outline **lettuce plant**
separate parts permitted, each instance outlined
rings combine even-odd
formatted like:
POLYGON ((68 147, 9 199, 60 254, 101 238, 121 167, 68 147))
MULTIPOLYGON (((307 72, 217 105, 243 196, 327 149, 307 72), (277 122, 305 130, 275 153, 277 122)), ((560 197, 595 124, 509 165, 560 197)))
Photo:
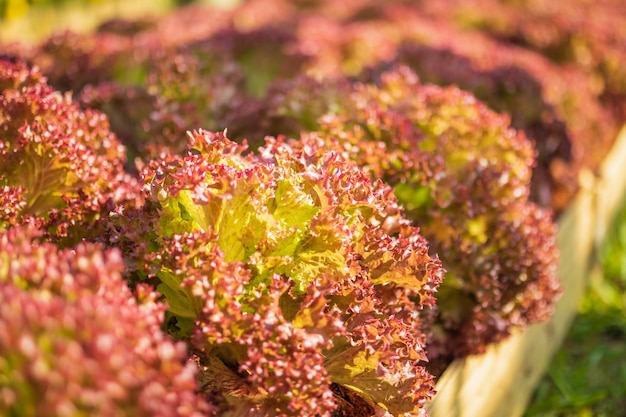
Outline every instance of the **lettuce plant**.
POLYGON ((86 238, 88 228, 107 215, 115 204, 124 201, 131 205, 138 193, 133 191, 137 182, 124 173, 124 148, 109 130, 106 116, 100 112, 89 110, 82 111, 68 94, 63 94, 50 88, 36 67, 30 68, 20 61, 0 59, 0 132, 2 139, 0 146, 0 183, 1 195, 0 228, 23 223, 33 223, 47 232, 50 236, 63 237, 75 234, 74 239, 86 238))
POLYGON ((430 243, 433 253, 440 255, 448 272, 438 294, 438 310, 429 347, 429 358, 450 358, 483 351, 486 345, 505 338, 510 331, 547 318, 559 293, 555 267, 557 258, 556 233, 550 213, 527 201, 534 153, 530 142, 520 133, 510 128, 508 118, 493 112, 471 95, 454 88, 421 85, 415 74, 404 66, 376 76, 371 83, 319 82, 306 78, 280 86, 273 100, 273 126, 305 142, 329 139, 326 146, 354 160, 373 177, 382 179, 393 186, 399 202, 430 243))
POLYGON ((188 360, 185 344, 173 342, 160 328, 166 306, 156 302, 157 295, 148 285, 140 284, 132 294, 122 276, 124 264, 118 250, 104 251, 100 245, 82 243, 73 248, 61 250, 53 244, 40 242, 40 232, 31 227, 16 227, 0 232, 0 414, 8 416, 34 417, 59 416, 174 416, 199 417, 213 414, 214 410, 197 393, 196 364, 188 360))
POLYGON ((224 135, 200 131, 192 133, 188 156, 169 156, 151 162, 142 173, 148 198, 142 217, 149 220, 142 233, 132 232, 149 261, 137 267, 149 279, 155 279, 169 307, 167 329, 178 337, 188 338, 199 358, 203 387, 224 415, 332 415, 359 406, 373 412, 377 409, 401 416, 422 415, 424 402, 433 394, 433 381, 422 365, 425 360, 422 309, 434 305, 434 294, 442 274, 439 260, 428 255, 427 243, 403 216, 391 189, 379 181, 372 181, 354 163, 325 148, 324 142, 300 144, 270 138, 257 154, 245 154, 245 147, 229 141, 224 135))

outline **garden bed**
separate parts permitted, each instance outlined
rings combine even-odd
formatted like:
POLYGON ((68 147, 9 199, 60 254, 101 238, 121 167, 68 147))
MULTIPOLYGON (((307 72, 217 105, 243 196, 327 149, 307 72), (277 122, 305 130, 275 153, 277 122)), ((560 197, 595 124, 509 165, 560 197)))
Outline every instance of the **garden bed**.
MULTIPOLYGON (((126 147, 128 159, 112 153, 104 165, 112 171, 90 191, 117 207, 90 207, 80 200, 83 190, 63 201, 41 200, 62 207, 68 200, 81 210, 79 220, 63 218, 73 210, 59 211, 52 220, 41 214, 50 251, 74 246, 77 240, 92 240, 120 250, 125 260, 124 278, 133 289, 138 282, 154 287, 171 308, 161 330, 190 344, 189 362, 199 366, 201 390, 217 409, 269 415, 275 399, 287 415, 369 415, 379 406, 394 415, 422 415, 425 400, 432 417, 515 416, 523 414, 531 394, 569 328, 601 242, 626 188, 621 169, 626 156, 626 129, 615 135, 624 113, 600 101, 599 93, 586 72, 553 63, 537 54, 477 33, 467 33, 403 7, 363 7, 347 12, 327 6, 313 11, 304 3, 296 11, 286 2, 275 0, 276 10, 258 13, 264 1, 249 1, 235 14, 193 6, 159 19, 108 21, 91 35, 57 34, 31 49, 8 44, 3 58, 9 74, 27 74, 15 83, 34 82, 33 128, 36 133, 38 112, 52 96, 72 117, 45 114, 62 128, 46 131, 83 131, 82 121, 103 111, 109 118, 90 119, 98 128, 88 146, 99 150, 100 136, 116 135, 126 147), (217 237, 207 232, 221 228, 193 215, 204 212, 186 200, 178 201, 178 179, 195 179, 188 167, 236 166, 261 175, 272 159, 291 158, 292 153, 314 149, 324 171, 330 149, 354 160, 364 171, 393 185, 405 209, 448 272, 437 294, 439 318, 421 317, 432 340, 427 350, 438 393, 431 401, 433 380, 429 373, 421 383, 398 383, 411 376, 425 345, 401 332, 393 344, 371 332, 363 332, 373 344, 353 358, 353 368, 334 365, 328 358, 351 345, 342 338, 327 336, 334 342, 298 363, 268 342, 284 336, 254 322, 276 315, 300 333, 320 331, 301 298, 307 279, 294 278, 296 294, 281 281, 264 281, 269 275, 286 277, 305 268, 280 265, 310 250, 298 242, 263 254, 259 248, 274 247, 263 238, 246 268, 266 286, 257 294, 289 294, 277 302, 247 293, 233 296, 234 282, 248 282, 249 278, 225 267, 230 284, 211 282, 237 314, 218 320, 206 314, 213 292, 205 290, 181 300, 180 284, 215 272, 199 268, 219 258, 225 240, 204 247, 197 259, 187 256, 195 246, 171 249, 182 235, 186 246, 217 237), (262 367, 247 367, 245 349, 259 347, 279 366, 271 377, 284 375, 283 365, 302 371, 316 358, 328 368, 328 382, 308 375, 301 387, 275 396, 267 394, 285 381, 260 376, 252 385, 250 377, 262 367), (394 354, 380 357, 382 342, 394 348, 409 343, 410 351, 393 375, 377 385, 368 382, 374 371, 396 361, 394 354), (553 318, 541 325, 525 326, 548 318, 557 295, 555 227, 550 212, 539 207, 550 207, 560 219, 558 273, 564 289, 553 318), (230 326, 246 321, 257 339, 208 341, 230 326), (247 139, 252 151, 265 142, 267 149, 255 159, 226 138, 237 143, 247 139), (190 335, 198 320, 208 320, 211 333, 190 335), (201 316, 186 298, 206 303, 201 316), (129 191, 113 193, 123 175, 129 191), (457 84, 488 103, 489 109, 468 93, 456 89, 457 84), (268 305, 266 318, 248 314, 268 305), (42 73, 54 90, 73 92, 62 96, 47 89, 42 73), (169 218, 159 219, 163 212, 178 219, 171 228, 169 218), (294 391, 304 393, 302 399, 288 400, 294 391), (239 390, 259 383, 259 392, 239 390), (18 67, 27 63, 41 68, 33 71, 18 67), (523 135, 535 139, 535 153, 523 135), (321 382, 309 396, 310 381, 321 382), (391 383, 398 392, 380 391, 391 383), (319 406, 310 401, 335 398, 319 406), (401 391, 412 384, 418 391, 401 391), (534 180, 529 192, 531 166, 534 180), (421 175, 404 175, 414 169, 421 175), (264 142, 265 135, 279 138, 264 142)), ((376 316, 384 330, 393 317, 406 330, 419 328, 414 316, 397 318, 396 312, 418 311, 435 300, 431 291, 440 284, 440 261, 428 257, 421 240, 409 239, 407 222, 398 242, 411 243, 406 253, 424 258, 410 260, 393 285, 371 280, 376 292, 398 287, 406 297, 386 293, 372 301, 387 315, 376 316), (404 279, 415 275, 432 281, 415 283, 404 279)), ((20 212, 21 176, 9 171, 7 197, 20 212)), ((364 263, 368 253, 349 256, 360 280, 381 265, 364 263)), ((286 202, 280 189, 265 206, 278 215, 276 224, 291 224, 276 207, 286 202)), ((338 322, 361 323, 349 315, 362 309, 349 307, 338 322)), ((237 225, 239 204, 224 209, 237 225)), ((16 240, 34 238, 26 232, 11 237, 10 253, 16 240)), ((343 301, 334 292, 322 296, 319 300, 343 301)), ((212 184, 199 201, 214 199, 212 184)), ((63 262, 73 262, 72 252, 61 251, 63 262)), ((19 120, 18 109, 3 121, 19 120)), ((86 168, 84 175, 103 176, 86 168)), ((365 238, 353 242, 358 251, 365 238)), ((330 313, 321 303, 318 313, 330 313)), ((5 102, 16 106, 10 93, 5 102)), ((303 188, 317 191, 318 183, 303 188)), ((310 288, 332 288, 318 283, 310 288)), ((245 210, 259 213, 252 204, 245 210)))
POLYGON ((513 417, 522 415, 537 383, 548 366, 553 355, 561 344, 577 312, 577 306, 586 286, 590 271, 595 261, 595 250, 602 241, 626 191, 626 178, 623 174, 623 164, 626 159, 626 128, 621 131, 611 151, 595 174, 586 170, 580 174, 580 190, 576 198, 560 219, 558 240, 561 256, 559 271, 563 288, 563 295, 557 304, 554 316, 548 321, 511 336, 508 340, 488 348, 485 354, 472 356, 454 361, 441 376, 437 384, 437 394, 429 406, 431 417, 479 417, 494 416, 513 417))

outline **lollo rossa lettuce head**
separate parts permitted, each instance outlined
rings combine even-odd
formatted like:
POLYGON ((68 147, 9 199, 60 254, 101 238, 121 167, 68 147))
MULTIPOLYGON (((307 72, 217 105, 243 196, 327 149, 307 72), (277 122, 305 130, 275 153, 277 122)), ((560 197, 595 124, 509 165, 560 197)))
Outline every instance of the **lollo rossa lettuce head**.
POLYGON ((124 265, 120 251, 103 249, 102 245, 83 242, 70 249, 60 249, 55 244, 41 241, 43 233, 30 226, 19 226, 0 231, 0 383, 2 394, 0 414, 7 416, 40 417, 65 416, 118 416, 129 415, 141 417, 199 417, 213 415, 213 408, 197 395, 196 366, 189 358, 185 343, 172 341, 160 328, 166 306, 156 301, 158 294, 146 284, 139 284, 132 293, 122 277, 124 265))
POLYGON ((67 245, 87 238, 96 222, 106 216, 113 206, 123 202, 131 206, 137 194, 137 181, 124 172, 125 149, 110 130, 107 117, 102 112, 81 109, 68 92, 64 94, 51 88, 37 67, 30 67, 21 61, 0 58, 0 229, 24 223, 35 224, 51 237, 68 240, 67 245))
POLYGON ((159 279, 158 289, 169 306, 168 328, 176 337, 189 337, 200 360, 205 391, 226 415, 329 415, 334 409, 359 406, 402 416, 420 415, 424 403, 433 393, 433 379, 423 368, 425 357, 421 310, 434 304, 434 293, 443 274, 439 260, 428 255, 427 242, 404 217, 390 187, 372 180, 352 162, 325 147, 324 142, 290 143, 269 137, 257 154, 245 154, 246 147, 229 141, 222 133, 193 132, 187 157, 167 156, 148 165, 142 174, 148 196, 146 215, 153 220, 153 230, 144 234, 152 260, 144 267, 159 279))
POLYGON ((362 76, 365 81, 338 80, 321 82, 305 77, 276 85, 276 92, 270 99, 273 128, 286 133, 299 142, 324 141, 326 146, 354 161, 373 178, 380 178, 392 186, 400 204, 430 244, 431 251, 439 255, 447 272, 437 296, 437 313, 428 347, 429 359, 440 358, 444 363, 450 359, 484 351, 488 344, 499 342, 514 330, 548 318, 560 293, 556 268, 558 256, 555 226, 550 212, 529 201, 530 182, 535 150, 523 133, 510 128, 510 119, 491 110, 472 95, 457 88, 422 84, 416 74, 404 66, 396 66, 384 71, 373 71, 362 76))

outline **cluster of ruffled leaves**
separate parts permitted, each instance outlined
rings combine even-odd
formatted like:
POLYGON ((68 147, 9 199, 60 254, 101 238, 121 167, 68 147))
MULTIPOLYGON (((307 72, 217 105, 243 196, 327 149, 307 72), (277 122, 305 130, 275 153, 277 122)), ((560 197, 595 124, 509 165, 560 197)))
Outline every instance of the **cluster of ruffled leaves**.
POLYGON ((118 251, 106 251, 99 245, 82 243, 71 249, 60 249, 54 244, 41 241, 41 233, 31 226, 19 226, 0 232, 0 414, 10 416, 34 417, 87 415, 94 416, 176 416, 199 417, 213 414, 215 410, 197 394, 197 365, 188 359, 185 344, 174 342, 160 328, 166 306, 156 301, 158 294, 146 284, 138 285, 133 295, 122 277, 124 263, 118 251))
MULTIPOLYGON (((137 270, 147 279, 155 279, 169 307, 167 327, 177 337, 189 337, 201 365, 203 388, 226 415, 326 415, 360 405, 372 413, 378 408, 395 415, 418 415, 433 391, 433 382, 421 363, 426 359, 421 309, 434 306, 434 294, 443 273, 438 260, 429 256, 426 242, 403 216, 391 189, 379 181, 373 181, 352 162, 325 148, 326 141, 288 144, 271 138, 257 154, 244 154, 245 147, 229 141, 224 135, 199 131, 191 134, 191 145, 187 156, 169 156, 151 161, 142 172, 148 200, 142 214, 144 233, 131 232, 145 257, 137 257, 137 270)), ((121 221, 119 227, 123 234, 137 225, 121 221)))
POLYGON ((86 237, 86 230, 92 227, 116 204, 126 200, 130 204, 138 194, 132 190, 137 182, 124 173, 123 167, 125 155, 123 147, 109 129, 106 116, 100 112, 91 110, 82 111, 69 94, 61 93, 51 88, 37 69, 27 67, 23 62, 0 58, 0 205, 0 228, 29 223, 45 231, 47 235, 71 242, 86 237))
POLYGON ((528 201, 533 152, 532 146, 523 134, 510 128, 508 118, 491 111, 471 95, 458 89, 423 85, 409 69, 402 67, 382 74, 370 83, 318 82, 310 78, 303 78, 283 85, 272 100, 274 111, 270 113, 275 130, 285 132, 305 143, 339 137, 341 142, 330 140, 325 145, 354 160, 373 177, 380 178, 392 185, 400 203, 430 243, 432 251, 442 257, 447 273, 438 295, 438 310, 428 351, 431 358, 457 356, 483 351, 486 345, 500 340, 509 334, 512 328, 524 328, 527 324, 548 318, 558 295, 556 232, 549 213, 528 201))

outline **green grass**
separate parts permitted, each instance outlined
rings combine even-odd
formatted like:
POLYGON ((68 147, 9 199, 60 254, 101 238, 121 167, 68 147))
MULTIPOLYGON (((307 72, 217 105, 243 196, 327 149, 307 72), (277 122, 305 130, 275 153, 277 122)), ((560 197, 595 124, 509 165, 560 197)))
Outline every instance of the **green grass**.
POLYGON ((592 275, 588 290, 580 305, 580 314, 576 319, 563 345, 556 355, 544 378, 536 389, 533 399, 524 417, 626 417, 626 208, 622 208, 600 252, 600 266, 592 275))

